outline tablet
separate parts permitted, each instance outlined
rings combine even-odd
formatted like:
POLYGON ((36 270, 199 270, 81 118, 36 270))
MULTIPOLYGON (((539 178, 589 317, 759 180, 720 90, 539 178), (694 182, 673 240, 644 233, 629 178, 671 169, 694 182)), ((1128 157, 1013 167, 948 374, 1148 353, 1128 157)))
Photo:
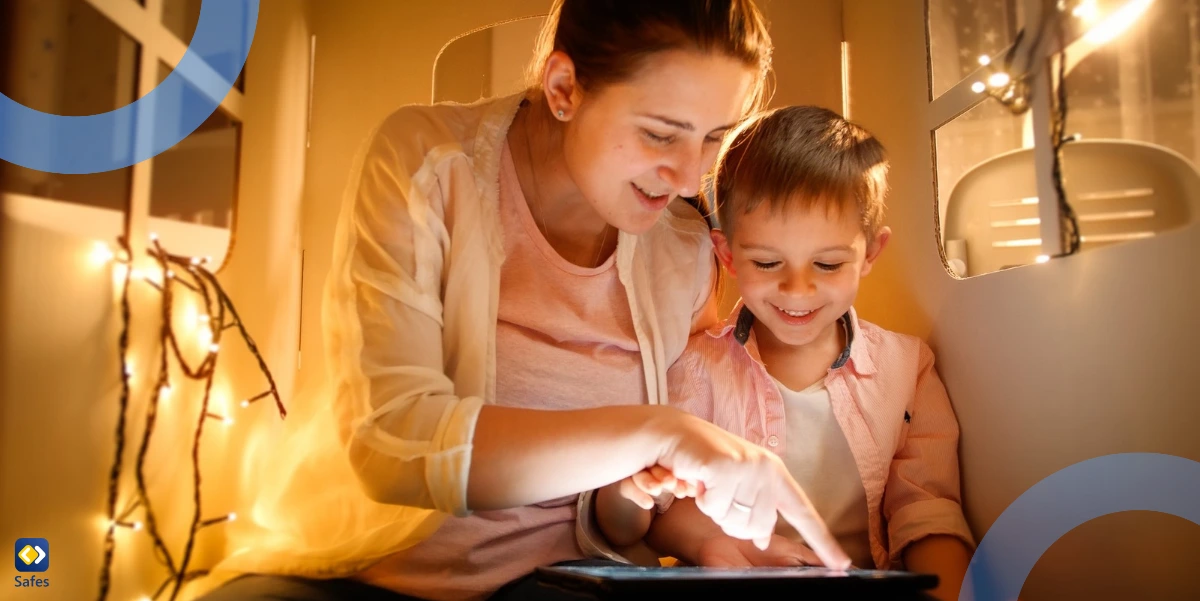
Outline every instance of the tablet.
POLYGON ((787 598, 811 600, 830 599, 894 600, 925 599, 921 592, 936 587, 938 583, 937 575, 897 571, 865 570, 838 570, 822 567, 771 567, 737 568, 610 566, 597 567, 571 566, 538 568, 537 577, 540 583, 602 599, 615 598, 686 595, 735 595, 735 600, 744 595, 783 595, 787 598))

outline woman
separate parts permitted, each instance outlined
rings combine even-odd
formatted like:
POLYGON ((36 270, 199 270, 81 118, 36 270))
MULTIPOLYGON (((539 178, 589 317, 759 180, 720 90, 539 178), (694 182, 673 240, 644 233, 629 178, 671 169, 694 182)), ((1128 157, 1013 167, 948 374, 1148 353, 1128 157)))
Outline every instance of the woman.
POLYGON ((339 425, 339 452, 370 501, 358 489, 344 494, 330 479, 339 462, 290 478, 275 498, 293 502, 305 486, 322 501, 275 512, 276 530, 291 529, 280 542, 234 555, 223 569, 301 577, 252 576, 236 580, 207 600, 529 598, 529 573, 537 567, 605 555, 602 542, 576 530, 579 505, 587 512, 590 492, 657 465, 698 486, 697 505, 733 537, 768 540, 780 511, 831 566, 850 564, 779 460, 762 450, 665 405, 667 367, 680 355, 689 334, 712 325, 714 268, 705 222, 693 208, 675 198, 695 196, 726 132, 762 102, 771 46, 760 13, 750 0, 662 0, 651 2, 556 0, 541 37, 536 86, 526 95, 461 106, 406 107, 391 115, 376 131, 340 220, 324 310, 336 390, 326 417, 339 425))

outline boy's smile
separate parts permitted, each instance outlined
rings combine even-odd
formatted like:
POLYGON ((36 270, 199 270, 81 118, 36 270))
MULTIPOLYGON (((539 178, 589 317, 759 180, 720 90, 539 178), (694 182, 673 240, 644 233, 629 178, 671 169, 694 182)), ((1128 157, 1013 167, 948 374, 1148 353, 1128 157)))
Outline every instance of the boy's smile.
POLYGON ((732 229, 732 239, 727 239, 723 232, 714 232, 714 243, 722 263, 736 279, 743 302, 757 318, 755 330, 761 344, 777 343, 792 347, 805 347, 836 333, 835 324, 852 306, 857 294, 860 278, 868 273, 890 235, 888 228, 882 229, 869 241, 856 211, 840 210, 835 204, 794 202, 789 207, 774 213, 765 201, 752 212, 737 217, 732 229))

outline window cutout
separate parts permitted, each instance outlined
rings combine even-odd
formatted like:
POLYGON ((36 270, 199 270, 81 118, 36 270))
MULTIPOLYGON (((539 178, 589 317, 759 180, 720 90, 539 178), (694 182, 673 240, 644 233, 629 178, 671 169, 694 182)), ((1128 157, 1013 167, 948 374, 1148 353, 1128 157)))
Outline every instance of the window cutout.
MULTIPOLYGON (((164 231, 155 231, 169 244, 182 244, 178 239, 173 240, 168 232, 178 232, 177 237, 204 239, 203 249, 228 249, 236 206, 242 125, 219 108, 198 128, 178 144, 153 159, 150 201, 151 226, 164 231)), ((159 81, 165 79, 172 71, 160 62, 159 81)), ((221 265, 221 257, 214 257, 215 265, 221 265)))
MULTIPOLYGON (((1200 165, 1200 88, 1200 15, 1195 3, 1188 0, 1157 0, 1148 6, 1145 13, 1117 38, 1083 57, 1075 65, 1068 54, 1070 69, 1065 79, 1068 102, 1067 135, 1078 133, 1084 139, 1119 139, 1145 142, 1169 149, 1185 157, 1194 165, 1200 165)), ((1121 2, 1098 2, 1101 9, 1121 2)))
MULTIPOLYGON (((199 19, 202 0, 163 0, 162 11, 162 22, 165 27, 185 44, 189 44, 195 32, 199 19)), ((244 69, 233 86, 239 91, 244 92, 244 69)))
MULTIPOLYGON (((991 223, 1001 221, 1024 222, 1019 220, 1037 216, 1036 184, 1032 154, 1012 154, 1022 148, 1022 120, 998 103, 989 100, 980 104, 935 131, 936 177, 939 200, 939 216, 948 266, 955 275, 962 277, 995 271, 1007 265, 1026 264, 1030 248, 1019 246, 991 246, 995 241, 1038 238, 1038 224, 993 229, 991 223), (998 159, 1003 161, 1004 171, 995 175, 998 159)), ((1038 254, 1039 247, 1032 247, 1033 257, 1038 254)))
POLYGON ((927 24, 930 74, 932 98, 939 96, 979 68, 982 56, 989 60, 1013 44, 1019 25, 1021 0, 998 0, 985 2, 976 0, 927 0, 927 24))
POLYGON ((494 25, 462 35, 445 45, 435 62, 433 101, 473 102, 481 98, 502 96, 516 93, 525 88, 525 69, 532 54, 544 17, 531 17, 494 25))
MULTIPOLYGON (((1083 34, 1068 49, 1066 63, 1067 135, 1079 134, 1063 148, 1062 172, 1066 198, 1076 214, 1081 240, 1079 252, 1149 238, 1193 222, 1200 206, 1200 112, 1196 94, 1200 92, 1200 38, 1196 30, 1199 16, 1188 0, 1165 0, 1149 3, 1139 0, 1085 0, 1069 17, 1083 34)), ((962 278, 1049 260, 1042 242, 1043 226, 1036 180, 1035 148, 1053 144, 1049 137, 1031 127, 1032 110, 1016 116, 989 98, 935 131, 934 138, 939 223, 948 270, 962 278)))
MULTIPOLYGON (((140 45, 84 0, 19 0, 0 5, 0 52, 5 68, 0 73, 0 92, 17 102, 36 110, 59 115, 82 116, 104 113, 132 103, 136 95, 140 45)), ((67 175, 39 172, 0 160, 0 191, 123 211, 129 202, 133 169, 127 168, 104 173, 67 175)))

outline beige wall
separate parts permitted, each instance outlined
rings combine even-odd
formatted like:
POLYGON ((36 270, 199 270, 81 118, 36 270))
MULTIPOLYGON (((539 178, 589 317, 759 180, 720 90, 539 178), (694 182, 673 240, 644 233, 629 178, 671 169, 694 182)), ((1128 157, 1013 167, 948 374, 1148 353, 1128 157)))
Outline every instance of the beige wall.
MULTIPOLYGON (((1103 454, 1135 451, 1169 453, 1199 461, 1200 385, 1193 358, 1194 340, 1200 329, 1200 284, 1191 265, 1200 254, 1200 229, 1195 225, 1154 239, 1088 251, 1078 256, 966 280, 953 280, 942 267, 934 234, 935 215, 930 136, 923 119, 928 102, 922 1, 918 0, 854 0, 845 3, 844 21, 852 65, 850 92, 852 117, 876 133, 890 150, 893 167, 888 219, 895 232, 891 245, 864 287, 858 307, 864 316, 882 325, 930 338, 962 426, 963 478, 968 519, 979 537, 1020 493, 1061 468, 1103 454)), ((1057 542, 1039 562, 1024 587, 1022 599, 1195 599, 1200 597, 1200 582, 1195 576, 1200 527, 1182 519, 1147 513, 1126 513, 1088 522, 1057 542)))

